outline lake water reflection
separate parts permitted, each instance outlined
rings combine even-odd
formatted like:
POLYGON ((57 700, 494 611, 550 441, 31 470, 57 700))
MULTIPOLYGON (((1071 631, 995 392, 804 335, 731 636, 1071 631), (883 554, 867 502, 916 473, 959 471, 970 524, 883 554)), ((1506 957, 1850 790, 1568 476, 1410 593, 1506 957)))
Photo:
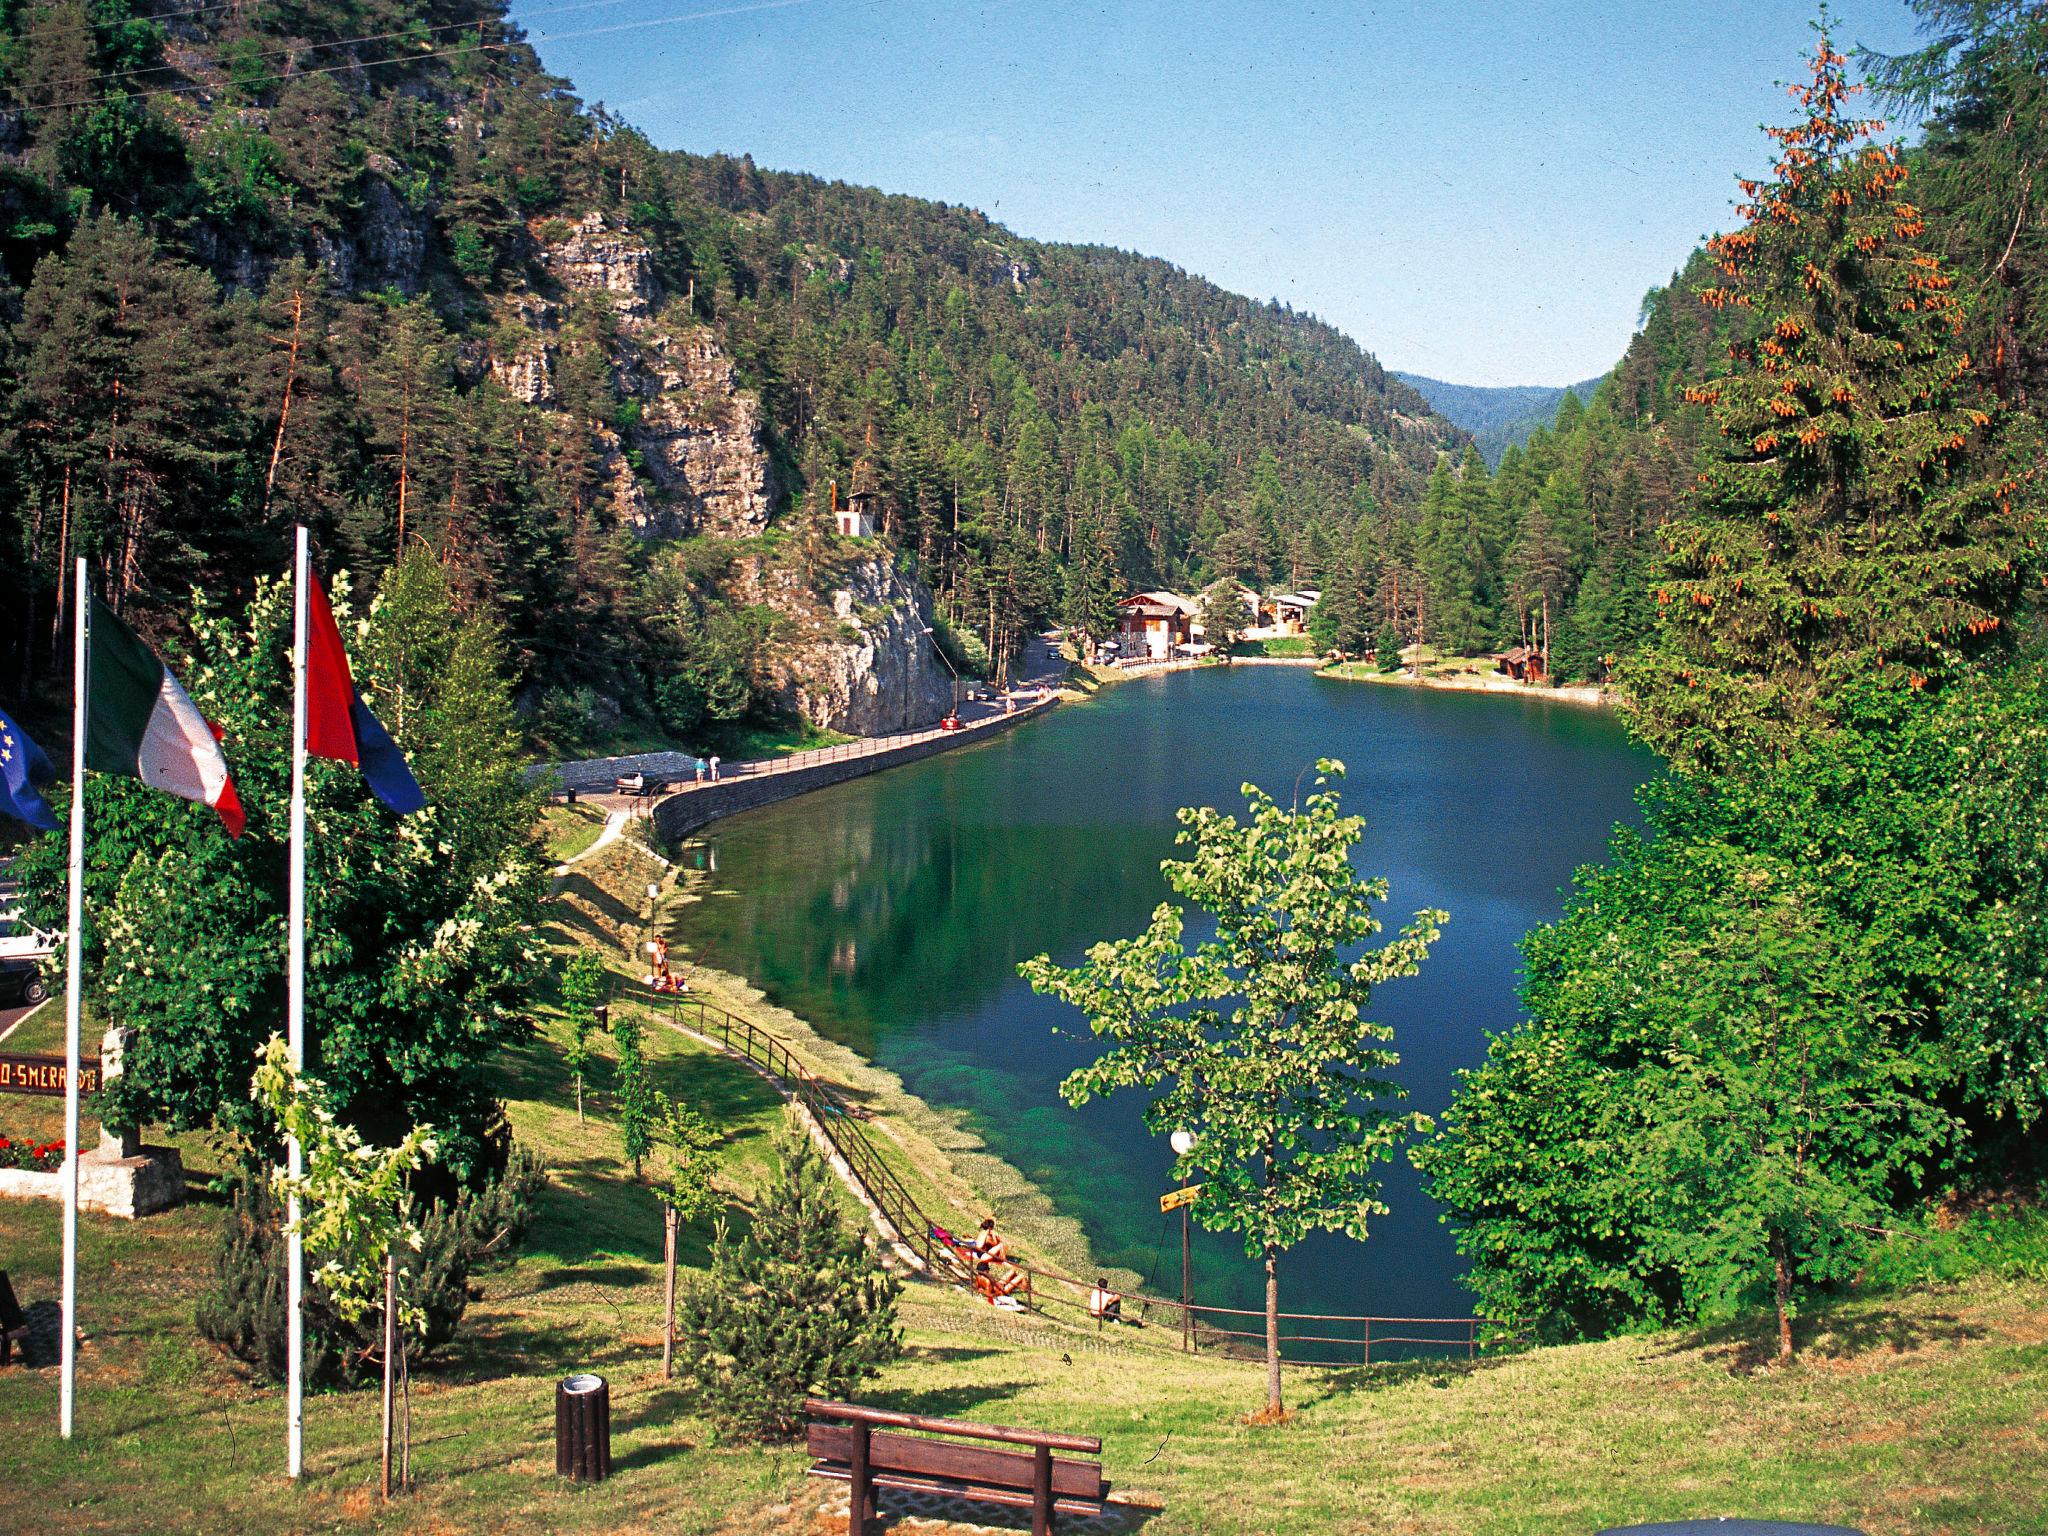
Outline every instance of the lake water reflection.
MULTIPOLYGON (((1573 868, 1601 857, 1613 823, 1634 818, 1632 790, 1655 766, 1609 715, 1560 703, 1346 683, 1285 667, 1188 671, 1123 684, 994 741, 746 814, 708 830, 718 866, 706 899, 685 908, 676 936, 697 959, 744 976, 820 1029, 894 1070, 918 1096, 967 1111, 990 1143, 1082 1222, 1102 1259, 1145 1273, 1166 1294, 1178 1289, 1178 1219, 1157 1211, 1171 1152, 1140 1125, 1141 1098, 1129 1092, 1074 1112, 1057 1099, 1060 1077, 1095 1053, 1083 1022, 1060 1004, 1034 996, 1015 974, 1018 962, 1043 950, 1070 964, 1094 941, 1136 933, 1167 893, 1158 865, 1173 854, 1174 810, 1187 803, 1239 808, 1246 779, 1285 799, 1302 767, 1327 754, 1346 761, 1345 806, 1368 817, 1360 867, 1391 882, 1382 917, 1391 931, 1419 907, 1447 908, 1452 920, 1422 975, 1382 988, 1372 1011, 1395 1028, 1402 1078, 1418 1107, 1434 1113, 1448 1100, 1454 1070, 1482 1057, 1486 1036, 1515 1022, 1519 935, 1556 914, 1573 868)), ((1365 1245, 1319 1235, 1282 1269, 1287 1310, 1438 1316, 1470 1313, 1451 1237, 1403 1161, 1389 1172, 1386 1216, 1365 1245)), ((1197 1299, 1222 1305, 1258 1306, 1260 1276, 1231 1237, 1196 1232, 1197 1299)))

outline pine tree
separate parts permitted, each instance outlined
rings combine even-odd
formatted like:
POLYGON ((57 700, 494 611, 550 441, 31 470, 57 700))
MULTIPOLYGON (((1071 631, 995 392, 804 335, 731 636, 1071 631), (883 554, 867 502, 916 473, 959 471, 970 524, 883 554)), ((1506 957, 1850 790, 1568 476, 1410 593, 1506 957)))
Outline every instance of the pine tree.
POLYGON ((777 1134, 777 1167, 745 1235, 736 1239, 721 1222, 712 1247, 710 1274, 686 1290, 678 1305, 677 1333, 685 1374, 693 1379, 705 1411, 722 1433, 739 1438, 786 1438, 800 1430, 806 1396, 844 1397, 902 1352, 894 1305, 900 1286, 842 1214, 832 1174, 793 1114, 777 1134))
POLYGON ((1659 643, 1626 671, 1636 729, 1683 768, 1709 768, 1790 750, 1802 736, 1834 723, 1858 684, 1898 693, 1939 685, 1977 652, 2002 643, 2019 590, 2030 511, 2015 511, 2014 483, 1983 471, 1996 451, 1994 419, 1970 388, 1970 359, 1955 340, 1964 319, 1939 258, 1926 247, 1924 217, 1902 194, 1909 174, 1898 150, 1870 140, 1881 125, 1850 119, 1844 61, 1821 32, 1809 82, 1794 92, 1806 116, 1771 133, 1781 149, 1769 182, 1744 181, 1744 226, 1709 242, 1721 279, 1699 292, 1706 306, 1747 312, 1727 376, 1687 391, 1710 410, 1725 443, 1688 514, 1666 526, 1659 643))

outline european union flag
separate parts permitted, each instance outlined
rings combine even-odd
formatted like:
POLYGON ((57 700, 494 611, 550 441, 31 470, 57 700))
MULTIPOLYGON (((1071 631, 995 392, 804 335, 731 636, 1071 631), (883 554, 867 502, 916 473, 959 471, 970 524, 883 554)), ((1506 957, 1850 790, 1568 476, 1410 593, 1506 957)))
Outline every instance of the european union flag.
POLYGON ((50 831, 61 830, 60 822, 34 786, 55 778, 54 769, 43 751, 4 712, 0 712, 0 814, 7 814, 38 828, 50 831))

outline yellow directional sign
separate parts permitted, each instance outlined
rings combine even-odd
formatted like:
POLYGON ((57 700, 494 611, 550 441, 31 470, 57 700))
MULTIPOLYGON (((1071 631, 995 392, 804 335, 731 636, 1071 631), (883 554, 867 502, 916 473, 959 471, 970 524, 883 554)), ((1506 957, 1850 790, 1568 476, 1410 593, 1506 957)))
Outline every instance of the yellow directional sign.
POLYGON ((1202 1184, 1193 1184, 1160 1196, 1160 1208, 1163 1214, 1193 1203, 1203 1188, 1202 1184))

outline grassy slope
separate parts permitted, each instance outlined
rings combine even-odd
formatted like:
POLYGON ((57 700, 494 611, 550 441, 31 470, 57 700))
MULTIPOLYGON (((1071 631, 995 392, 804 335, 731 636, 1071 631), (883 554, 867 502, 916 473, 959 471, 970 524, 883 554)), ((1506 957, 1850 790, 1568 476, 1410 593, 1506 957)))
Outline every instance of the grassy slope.
MULTIPOLYGON (((1271 1431, 1242 1425, 1262 1391, 1256 1366, 1163 1353, 1158 1330, 1097 1337, 996 1314, 955 1294, 917 1285, 904 1298, 911 1353, 865 1395, 898 1407, 1100 1433, 1114 1483, 1163 1512, 1145 1527, 1152 1534, 1246 1532, 1582 1533, 1613 1523, 1723 1512, 1839 1520, 1883 1534, 2041 1530, 2048 1510, 2048 1288, 1977 1281, 1906 1298, 1844 1304, 1807 1326, 1807 1360, 1789 1371, 1753 1371, 1763 1330, 1666 1335, 1545 1351, 1480 1364, 1291 1375, 1296 1419, 1271 1431)), ((308 1484, 284 1486, 282 1394, 252 1385, 191 1334, 191 1304, 210 1260, 217 1209, 198 1205, 136 1225, 86 1218, 79 1440, 56 1441, 54 1370, 0 1372, 0 1419, 18 1448, 0 1485, 0 1528, 92 1531, 358 1529, 724 1532, 808 1529, 815 1501, 793 1451, 715 1447, 682 1390, 658 1380, 659 1218, 653 1199, 620 1170, 600 1065, 582 1128, 560 1064, 561 1023, 550 1018, 507 1062, 506 1089, 518 1134, 546 1149, 558 1176, 517 1264, 489 1277, 456 1351, 415 1378, 417 1491, 388 1513, 375 1506, 375 1394, 321 1395, 310 1402, 308 1484), (557 1376, 587 1365, 613 1380, 616 1477, 597 1489, 572 1489, 552 1477, 551 1392, 557 1376)), ((753 1073, 662 1029, 648 1042, 662 1086, 717 1110, 728 1130, 723 1180, 742 1221, 778 1100, 753 1073)), ((0 1202, 0 1258, 33 1308, 53 1295, 58 1236, 56 1206, 0 1202)), ((636 915, 622 899, 648 867, 607 849, 581 907, 561 908, 562 931, 608 941, 622 965, 636 915)), ((962 1175, 935 1166, 944 1123, 898 1113, 883 1084, 849 1085, 872 1100, 930 1199, 975 1198, 962 1175)), ((687 1233, 684 1259, 701 1263, 708 1232, 687 1233)))

